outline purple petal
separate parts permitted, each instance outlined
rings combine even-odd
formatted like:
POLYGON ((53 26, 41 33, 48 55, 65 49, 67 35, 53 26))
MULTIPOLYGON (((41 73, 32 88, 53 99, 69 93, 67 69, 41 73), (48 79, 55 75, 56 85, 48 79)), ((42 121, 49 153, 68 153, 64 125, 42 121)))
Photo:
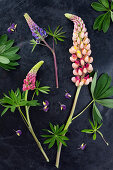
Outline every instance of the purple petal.
POLYGON ((62 104, 61 105, 61 110, 66 110, 66 105, 62 104))
POLYGON ((21 136, 22 132, 21 130, 17 130, 16 132, 17 136, 21 136))
POLYGON ((65 94, 65 98, 69 99, 70 97, 71 99, 71 96, 67 91, 65 94))

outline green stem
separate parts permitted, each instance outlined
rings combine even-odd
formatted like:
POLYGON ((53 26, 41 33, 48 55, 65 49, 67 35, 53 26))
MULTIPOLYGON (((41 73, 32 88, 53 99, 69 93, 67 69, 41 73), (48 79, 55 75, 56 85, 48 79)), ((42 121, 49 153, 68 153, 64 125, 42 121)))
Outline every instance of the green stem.
POLYGON ((104 138, 103 134, 99 131, 97 129, 97 131, 100 135, 108 147, 109 144, 104 138))
POLYGON ((22 111, 20 107, 18 107, 18 109, 23 120, 26 126, 29 127, 28 124, 28 122, 22 111))
MULTIPOLYGON (((81 86, 78 86, 75 96, 73 104, 71 111, 71 112, 68 119, 66 124, 64 128, 64 130, 67 130, 72 121, 72 119, 75 109, 77 102, 78 97, 81 89, 81 86)), ((57 151, 56 161, 56 165, 55 165, 58 169, 59 165, 60 157, 62 145, 62 143, 60 143, 57 151)))
POLYGON ((94 101, 93 99, 85 108, 85 109, 82 110, 79 114, 72 118, 72 120, 76 119, 78 117, 90 106, 94 101))
MULTIPOLYGON (((28 106, 25 106, 26 114, 27 119, 29 127, 28 128, 33 137, 37 144, 42 153, 45 158, 48 163, 49 161, 49 160, 46 154, 41 145, 41 144, 37 138, 32 127, 29 115, 28 106)), ((28 89, 25 94, 25 99, 27 102, 28 91, 28 89)))

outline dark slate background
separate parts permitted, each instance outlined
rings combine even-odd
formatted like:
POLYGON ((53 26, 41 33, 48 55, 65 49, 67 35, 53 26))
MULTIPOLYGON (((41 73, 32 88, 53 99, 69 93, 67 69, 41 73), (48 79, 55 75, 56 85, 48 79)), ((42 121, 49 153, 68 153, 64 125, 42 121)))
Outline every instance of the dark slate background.
MULTIPOLYGON (((113 26, 112 22, 109 31, 105 34, 102 32, 94 31, 92 28, 93 22, 99 13, 94 11, 91 7, 92 0, 56 0, 0 0, 0 35, 6 33, 10 39, 15 39, 15 45, 19 45, 20 49, 19 55, 21 55, 20 66, 14 71, 7 72, 0 68, 0 97, 4 91, 6 94, 11 88, 15 90, 17 87, 22 88, 23 80, 31 67, 41 60, 45 61, 38 74, 37 78, 41 81, 41 85, 46 85, 51 86, 51 91, 49 95, 40 94, 39 99, 40 103, 46 99, 50 101, 50 110, 46 113, 42 111, 39 107, 33 108, 32 107, 30 116, 31 118, 32 124, 37 136, 43 144, 43 139, 39 136, 43 133, 41 129, 49 127, 49 122, 56 124, 63 124, 66 120, 70 111, 76 89, 74 85, 70 80, 72 73, 71 63, 69 60, 70 55, 68 50, 72 45, 72 39, 73 23, 64 17, 64 12, 72 13, 81 17, 84 21, 88 30, 91 41, 92 56, 94 57, 93 68, 98 71, 99 76, 102 72, 106 72, 113 77, 113 38, 112 40, 113 32, 113 26), (38 25, 46 29, 49 24, 53 30, 59 25, 63 26, 67 38, 66 38, 64 43, 59 43, 56 48, 55 46, 57 57, 59 80, 59 89, 55 89, 54 67, 52 55, 49 50, 41 46, 37 46, 34 52, 30 53, 32 48, 29 42, 32 38, 29 28, 23 16, 27 12, 38 25), (7 29, 12 22, 18 24, 16 33, 8 34, 7 29), (60 111, 59 102, 63 103, 67 105, 67 111, 60 111), (64 96, 66 89, 72 96, 71 100, 66 100, 64 96)), ((91 108, 88 109, 82 116, 75 120, 70 127, 67 136, 71 139, 67 142, 69 147, 63 147, 60 162, 60 170, 113 170, 113 131, 112 133, 113 126, 113 110, 103 107, 99 107, 102 114, 104 123, 101 130, 109 144, 108 148, 99 135, 97 137, 97 141, 93 141, 91 136, 83 134, 79 130, 90 127, 88 120, 91 114, 91 108), (81 144, 84 141, 87 145, 86 151, 82 151, 77 149, 81 144)), ((0 120, 0 170, 56 170, 54 166, 56 154, 56 148, 48 150, 46 145, 42 145, 50 158, 50 163, 46 163, 41 153, 28 130, 22 121, 18 111, 14 113, 7 112, 0 120), (14 133, 13 129, 21 129, 23 133, 20 138, 14 133)), ((83 87, 80 94, 76 110, 76 114, 80 112, 91 100, 91 99, 88 87, 83 87)), ((47 42, 51 45, 51 38, 46 38, 47 42)), ((1 112, 3 108, 0 108, 1 112)))

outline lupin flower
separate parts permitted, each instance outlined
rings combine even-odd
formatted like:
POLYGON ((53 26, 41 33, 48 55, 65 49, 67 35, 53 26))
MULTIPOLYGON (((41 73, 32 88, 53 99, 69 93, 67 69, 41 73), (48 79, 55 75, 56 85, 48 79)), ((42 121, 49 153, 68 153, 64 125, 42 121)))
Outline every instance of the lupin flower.
POLYGON ((65 14, 66 17, 72 21, 73 21, 74 25, 73 35, 72 39, 73 41, 73 45, 69 50, 69 52, 73 55, 71 55, 70 59, 72 63, 74 77, 72 77, 72 82, 74 82, 76 86, 80 86, 87 85, 91 82, 92 82, 92 77, 89 77, 89 72, 90 74, 93 70, 92 64, 91 63, 93 62, 93 58, 91 56, 90 58, 91 52, 90 45, 90 41, 88 37, 88 33, 84 23, 82 19, 80 17, 70 14, 65 14))
POLYGON ((36 87, 35 82, 36 84, 36 75, 38 70, 44 62, 45 61, 41 61, 37 63, 29 72, 26 77, 26 79, 24 79, 23 90, 23 91, 30 90, 34 90, 36 87))
POLYGON ((13 23, 7 30, 10 34, 11 33, 15 31, 17 26, 18 25, 13 23))
POLYGON ((43 100, 43 104, 44 108, 43 106, 43 111, 47 112, 49 109, 48 105, 49 107, 49 103, 46 99, 44 102, 43 100))
POLYGON ((77 149, 85 150, 86 146, 86 144, 82 143, 80 147, 80 148, 77 149))
POLYGON ((40 44, 40 40, 41 41, 47 37, 47 35, 46 31, 39 27, 31 18, 26 12, 24 15, 24 16, 27 22, 32 33, 32 36, 34 36, 36 40, 37 44, 40 44))
POLYGON ((71 96, 66 90, 65 97, 67 99, 71 98, 71 96))

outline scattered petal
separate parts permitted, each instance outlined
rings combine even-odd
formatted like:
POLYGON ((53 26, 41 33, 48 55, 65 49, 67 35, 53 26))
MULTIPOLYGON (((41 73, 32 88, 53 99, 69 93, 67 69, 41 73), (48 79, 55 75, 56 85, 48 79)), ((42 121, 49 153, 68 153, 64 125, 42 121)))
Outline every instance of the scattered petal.
POLYGON ((77 149, 85 150, 86 146, 86 144, 82 143, 80 147, 80 148, 77 149))
POLYGON ((13 23, 7 30, 10 34, 11 33, 15 31, 17 26, 18 25, 13 23))
POLYGON ((62 104, 60 104, 61 111, 62 110, 66 110, 66 105, 62 104))
POLYGON ((71 99, 71 96, 67 91, 65 94, 65 98, 69 99, 70 97, 71 99))
POLYGON ((14 129, 15 133, 16 131, 17 136, 21 136, 22 135, 22 131, 20 130, 15 131, 14 129))
POLYGON ((49 107, 45 106, 43 107, 43 111, 47 112, 49 109, 49 107))
POLYGON ((46 106, 50 105, 49 104, 49 101, 45 100, 44 102, 43 100, 43 105, 46 106))

